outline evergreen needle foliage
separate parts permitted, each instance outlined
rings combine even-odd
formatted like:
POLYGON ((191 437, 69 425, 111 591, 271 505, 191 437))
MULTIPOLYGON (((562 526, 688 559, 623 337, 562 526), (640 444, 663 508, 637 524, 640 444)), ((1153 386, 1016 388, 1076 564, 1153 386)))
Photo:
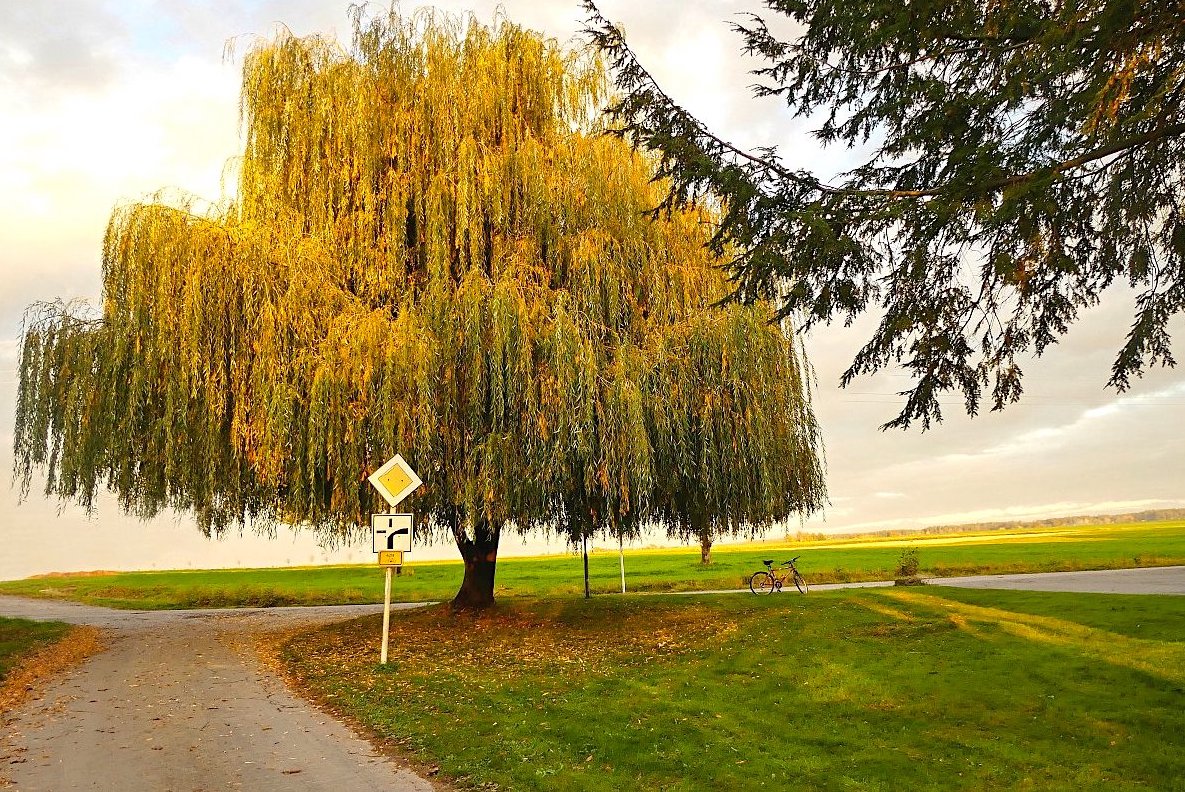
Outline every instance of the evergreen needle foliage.
POLYGON ((255 48, 245 59, 241 106, 246 135, 236 199, 212 212, 158 200, 116 210, 103 245, 103 313, 94 319, 64 305, 36 305, 28 316, 22 356, 15 442, 18 476, 27 488, 35 468, 48 470, 47 492, 91 506, 100 486, 117 492, 125 508, 146 516, 167 507, 192 510, 206 533, 219 533, 252 517, 256 526, 308 525, 329 537, 347 537, 383 508, 365 476, 398 450, 426 481, 414 500, 419 534, 452 535, 467 565, 458 605, 490 604, 500 530, 555 530, 575 541, 600 531, 632 536, 645 521, 660 520, 673 532, 757 530, 794 513, 816 511, 825 500, 818 436, 801 355, 789 327, 764 303, 713 308, 729 291, 715 258, 704 248, 715 218, 703 208, 680 208, 654 223, 645 216, 666 188, 652 183, 654 164, 597 126, 607 81, 600 62, 500 19, 491 27, 429 12, 404 17, 394 10, 374 18, 357 11, 353 47, 285 34, 255 48))
POLYGON ((722 200, 726 211, 710 246, 730 256, 736 298, 778 297, 782 315, 800 315, 807 325, 879 310, 881 323, 841 378, 842 384, 897 362, 915 377, 900 415, 885 427, 942 419, 938 395, 961 391, 969 415, 977 412, 986 389, 994 410, 1018 400, 1022 392, 1020 358, 1055 343, 1083 309, 1095 305, 1110 284, 1126 282, 1138 292, 1134 324, 1112 367, 1110 384, 1122 390, 1149 365, 1174 363, 1166 325, 1185 308, 1185 27, 1182 3, 1147 0, 909 0, 765 0, 766 7, 793 36, 783 39, 758 15, 736 26, 748 53, 764 60, 756 95, 781 97, 796 116, 824 119, 815 134, 824 143, 873 146, 874 154, 835 184, 785 166, 774 149, 746 152, 719 138, 665 94, 631 51, 621 33, 586 0, 592 39, 611 62, 623 97, 610 108, 620 134, 660 155, 659 175, 670 179, 666 208, 706 192, 722 200))

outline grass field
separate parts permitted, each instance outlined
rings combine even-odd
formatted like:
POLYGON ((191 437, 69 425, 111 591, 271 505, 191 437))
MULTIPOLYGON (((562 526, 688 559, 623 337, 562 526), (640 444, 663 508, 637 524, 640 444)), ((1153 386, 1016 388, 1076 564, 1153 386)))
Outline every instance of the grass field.
POLYGON ((393 624, 391 666, 376 666, 379 619, 372 616, 294 637, 278 650, 299 685, 331 708, 354 718, 393 748, 469 788, 516 790, 753 790, 1050 789, 1185 790, 1185 598, 984 591, 931 588, 833 591, 804 597, 674 597, 514 600, 479 618, 451 615, 445 605, 401 615, 393 624))
MULTIPOLYGON (((700 565, 698 549, 634 550, 626 553, 627 584, 630 591, 670 591, 745 587, 748 575, 761 567, 761 559, 803 555, 799 565, 811 583, 890 579, 903 547, 917 546, 924 576, 1117 568, 1185 563, 1185 521, 975 533, 770 545, 719 546, 713 553, 714 563, 707 568, 700 565)), ((382 573, 373 565, 276 569, 151 572, 37 578, 0 583, 0 593, 67 598, 87 603, 129 608, 174 608, 377 602, 382 598, 382 573)), ((498 561, 497 596, 577 595, 582 592, 582 561, 577 555, 536 558, 508 558, 498 561)), ((450 562, 413 562, 394 580, 393 597, 401 602, 450 599, 460 585, 461 564, 450 562)), ((590 574, 594 593, 620 590, 618 559, 615 551, 591 555, 590 574)))

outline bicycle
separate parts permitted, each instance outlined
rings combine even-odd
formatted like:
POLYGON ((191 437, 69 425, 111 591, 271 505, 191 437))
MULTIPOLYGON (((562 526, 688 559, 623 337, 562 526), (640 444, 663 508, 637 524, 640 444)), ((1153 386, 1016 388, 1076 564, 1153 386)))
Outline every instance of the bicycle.
POLYGON ((799 592, 804 594, 809 591, 809 586, 800 572, 794 564, 801 556, 797 556, 773 568, 773 560, 763 560, 766 569, 753 574, 750 580, 750 590, 755 594, 771 594, 782 589, 783 584, 787 579, 791 579, 799 592), (786 574, 780 574, 778 570, 785 570, 786 574))

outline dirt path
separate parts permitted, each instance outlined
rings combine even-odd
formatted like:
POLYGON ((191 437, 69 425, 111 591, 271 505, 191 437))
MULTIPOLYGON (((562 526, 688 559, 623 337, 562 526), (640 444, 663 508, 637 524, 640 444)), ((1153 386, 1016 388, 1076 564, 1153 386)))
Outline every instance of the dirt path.
POLYGON ((376 606, 168 612, 126 612, 48 601, 0 597, 0 614, 83 623, 108 628, 110 648, 52 684, 15 716, 4 715, 4 734, 0 739, 0 771, 20 792, 66 792, 71 789, 134 792, 187 792, 301 790, 362 790, 429 791, 433 786, 408 770, 395 765, 346 728, 288 691, 257 659, 252 638, 255 634, 375 612, 376 606))

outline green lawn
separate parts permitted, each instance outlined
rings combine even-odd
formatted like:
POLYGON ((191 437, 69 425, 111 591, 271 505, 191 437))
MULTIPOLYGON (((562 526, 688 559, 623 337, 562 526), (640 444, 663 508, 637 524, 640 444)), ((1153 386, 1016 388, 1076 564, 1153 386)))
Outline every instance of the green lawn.
POLYGON ((70 625, 58 622, 40 622, 14 618, 0 617, 0 683, 6 678, 10 670, 25 656, 64 637, 71 628, 70 625))
MULTIPOLYGON (((1032 530, 1010 533, 997 532, 773 545, 719 546, 713 553, 714 563, 708 567, 700 566, 698 549, 626 551, 627 583, 630 591, 662 591, 744 587, 749 574, 760 568, 762 558, 781 560, 801 553, 800 567, 811 583, 890 579, 904 545, 918 546, 923 576, 1111 568, 1185 563, 1185 521, 1032 530)), ((88 603, 131 608, 169 608, 373 602, 382 601, 382 573, 374 565, 278 569, 143 572, 108 575, 40 578, 0 583, 0 593, 64 597, 88 603)), ((582 560, 576 555, 526 559, 504 558, 498 563, 497 596, 577 595, 582 592, 582 560)), ((404 602, 452 598, 463 574, 459 562, 414 562, 394 582, 393 597, 404 602)), ((617 553, 594 553, 590 560, 590 575, 595 592, 617 591, 620 585, 617 553)))
POLYGON ((1185 598, 984 591, 930 588, 835 591, 801 597, 677 597, 511 600, 482 617, 452 616, 444 605, 400 615, 393 622, 391 666, 377 668, 378 617, 366 617, 295 637, 278 650, 301 685, 332 708, 348 713, 423 765, 434 765, 464 788, 519 790, 750 790, 763 787, 819 790, 986 789, 1185 790, 1185 598))

